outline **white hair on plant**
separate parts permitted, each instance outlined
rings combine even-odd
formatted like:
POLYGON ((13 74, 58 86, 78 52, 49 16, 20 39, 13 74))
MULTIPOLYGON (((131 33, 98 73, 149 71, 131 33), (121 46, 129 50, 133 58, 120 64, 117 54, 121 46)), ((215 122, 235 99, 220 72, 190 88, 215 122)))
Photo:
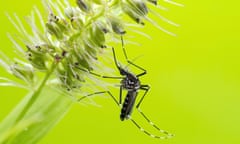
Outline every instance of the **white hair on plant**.
POLYGON ((175 5, 180 7, 184 7, 184 4, 179 3, 172 0, 162 0, 165 2, 175 5))

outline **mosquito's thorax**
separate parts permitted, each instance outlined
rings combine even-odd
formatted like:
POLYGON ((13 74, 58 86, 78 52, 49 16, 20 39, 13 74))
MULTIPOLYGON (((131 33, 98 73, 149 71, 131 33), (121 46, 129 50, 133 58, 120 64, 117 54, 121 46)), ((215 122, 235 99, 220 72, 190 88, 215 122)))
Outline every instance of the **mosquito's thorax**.
POLYGON ((128 91, 137 91, 140 87, 141 83, 140 85, 140 80, 135 75, 131 73, 127 73, 123 79, 122 79, 121 83, 122 87, 128 91))

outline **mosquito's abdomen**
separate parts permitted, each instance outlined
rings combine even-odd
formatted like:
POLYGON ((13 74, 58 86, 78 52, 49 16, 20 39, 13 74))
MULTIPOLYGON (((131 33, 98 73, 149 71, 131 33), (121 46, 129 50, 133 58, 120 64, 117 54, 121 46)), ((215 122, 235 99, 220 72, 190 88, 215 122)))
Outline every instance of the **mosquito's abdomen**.
POLYGON ((132 110, 133 109, 136 98, 137 92, 135 91, 130 91, 127 93, 127 97, 126 95, 121 111, 120 118, 122 121, 129 118, 131 116, 132 110))

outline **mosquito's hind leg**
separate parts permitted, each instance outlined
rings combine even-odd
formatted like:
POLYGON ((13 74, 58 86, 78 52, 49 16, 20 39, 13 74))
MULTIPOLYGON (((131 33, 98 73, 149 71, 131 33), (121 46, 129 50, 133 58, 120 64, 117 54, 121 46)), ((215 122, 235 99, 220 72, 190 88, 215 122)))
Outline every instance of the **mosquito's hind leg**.
MULTIPOLYGON (((143 101, 145 97, 145 96, 149 90, 150 88, 150 86, 148 85, 141 85, 140 89, 145 91, 143 95, 140 100, 136 106, 136 108, 138 111, 149 124, 151 125, 161 133, 165 134, 166 135, 165 138, 163 137, 158 137, 159 138, 164 139, 169 138, 173 136, 174 135, 166 131, 161 129, 156 125, 144 114, 140 108, 140 106, 143 101)), ((144 130, 143 132, 147 134, 147 133, 149 133, 144 130)), ((154 136, 156 139, 157 137, 154 136)), ((134 120, 133 123, 135 123, 134 120)), ((136 124, 135 125, 138 127, 136 124)))
POLYGON ((131 122, 141 131, 145 134, 153 138, 162 139, 168 139, 172 137, 172 135, 162 136, 155 135, 146 130, 137 123, 134 119, 130 118, 131 122))

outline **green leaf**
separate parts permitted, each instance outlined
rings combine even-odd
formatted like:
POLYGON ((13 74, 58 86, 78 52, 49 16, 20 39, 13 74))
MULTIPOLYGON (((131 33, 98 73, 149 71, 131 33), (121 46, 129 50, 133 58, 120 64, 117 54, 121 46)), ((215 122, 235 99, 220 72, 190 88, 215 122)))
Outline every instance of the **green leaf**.
POLYGON ((73 102, 69 97, 62 93, 58 92, 54 89, 47 88, 45 87, 40 94, 35 102, 28 110, 21 120, 17 122, 16 121, 19 115, 22 111, 28 102, 32 95, 31 93, 23 98, 23 99, 15 108, 5 119, 0 126, 0 144, 32 144, 38 142, 51 128, 57 124, 60 119, 64 116, 71 106, 73 102))

